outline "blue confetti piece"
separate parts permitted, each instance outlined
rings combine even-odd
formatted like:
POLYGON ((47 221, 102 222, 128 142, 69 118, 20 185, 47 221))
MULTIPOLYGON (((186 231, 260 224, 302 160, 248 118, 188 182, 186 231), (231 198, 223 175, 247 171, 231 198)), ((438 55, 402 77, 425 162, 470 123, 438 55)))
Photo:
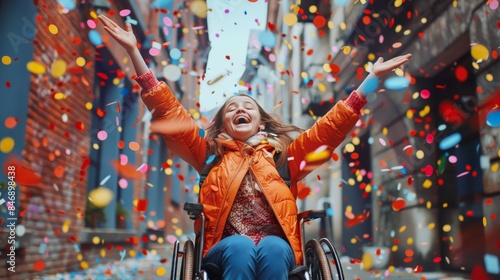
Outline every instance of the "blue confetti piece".
POLYGON ((500 274, 500 267, 499 260, 498 256, 493 255, 489 254, 485 254, 484 256, 484 260, 486 271, 491 274, 500 274))
POLYGON ((461 141, 462 137, 459 133, 454 133, 450 135, 442 140, 439 144, 439 148, 442 150, 446 150, 451 148, 458 144, 461 141))
POLYGON ((200 137, 202 137, 202 139, 205 135, 205 131, 203 129, 199 129, 199 133, 198 131, 200 137))
POLYGON ((409 86, 409 82, 407 78, 405 77, 392 77, 385 80, 384 85, 387 89, 398 91, 404 90, 409 86))
POLYGON ((208 164, 212 162, 215 158, 215 154, 214 154, 210 156, 205 163, 206 164, 208 164))
POLYGON ((326 210, 327 215, 329 216, 333 216, 334 214, 334 213, 333 209, 329 208, 326 210))
POLYGON ((487 124, 488 125, 492 127, 500 127, 500 110, 494 110, 496 111, 492 111, 487 114, 486 122, 487 124))
POLYGON ((102 38, 100 33, 98 31, 94 30, 90 30, 88 34, 89 39, 91 43, 95 46, 99 46, 99 45, 103 44, 102 38))

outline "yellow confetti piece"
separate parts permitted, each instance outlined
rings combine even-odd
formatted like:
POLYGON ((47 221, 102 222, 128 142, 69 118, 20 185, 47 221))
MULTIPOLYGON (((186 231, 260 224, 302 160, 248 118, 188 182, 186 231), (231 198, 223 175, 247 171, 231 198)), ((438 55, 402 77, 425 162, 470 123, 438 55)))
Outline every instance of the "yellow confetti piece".
MULTIPOLYGON (((492 164, 490 168, 492 172, 497 172, 499 168, 499 163, 495 163, 493 164, 492 164)), ((500 155, 500 152, 499 153, 500 155)))
POLYGON ((27 63, 27 70, 32 73, 35 74, 44 74, 46 71, 46 69, 44 65, 38 62, 34 61, 31 61, 27 63))
POLYGON ((57 100, 62 100, 67 98, 67 95, 61 92, 58 92, 54 94, 54 99, 57 100))
POLYGON ((412 237, 409 237, 407 240, 407 244, 410 245, 412 245, 414 241, 412 237))
POLYGON ((399 232, 401 233, 405 231, 406 229, 406 225, 405 227, 404 225, 400 227, 399 232))
POLYGON ((445 232, 450 232, 451 230, 451 225, 447 224, 445 225, 443 225, 442 230, 445 232))
POLYGON ((90 267, 89 266, 87 262, 83 261, 80 263, 80 265, 82 269, 86 269, 90 267))
POLYGON ((83 255, 80 253, 77 254, 77 259, 78 261, 82 261, 83 259, 83 255))
POLYGON ((430 223, 427 227, 430 229, 434 229, 435 227, 435 223, 430 223))
POLYGON ((306 155, 305 158, 306 162, 312 162, 321 161, 330 158, 330 152, 327 150, 322 150, 324 151, 316 152, 312 152, 306 155))
POLYGON ((1 60, 4 65, 10 65, 12 61, 12 59, 8 56, 3 56, 1 60))
POLYGON ((392 253, 393 252, 397 252, 398 248, 398 246, 397 245, 393 245, 391 248, 392 253))
POLYGON ((76 62, 76 65, 80 67, 84 67, 86 63, 86 61, 84 57, 78 57, 75 62, 76 62))
POLYGON ((487 47, 481 44, 473 44, 471 48, 471 54, 474 59, 483 61, 488 59, 489 55, 489 51, 487 47))
POLYGON ((106 249, 101 249, 100 252, 101 257, 103 257, 103 259, 106 255, 106 249))
POLYGON ((426 179, 423 184, 423 188, 426 188, 427 189, 431 187, 432 185, 432 181, 430 179, 426 179))
POLYGON ((347 143, 349 144, 346 144, 345 148, 347 152, 351 153, 355 151, 355 146, 351 143, 347 143))
POLYGON ((51 23, 48 27, 49 32, 54 35, 56 35, 58 32, 58 27, 56 25, 52 24, 51 23))
POLYGON ((134 257, 136 256, 136 252, 133 250, 131 250, 127 253, 129 253, 129 256, 134 257))
POLYGON ((182 229, 176 229, 175 233, 177 236, 181 236, 183 233, 182 229))
POLYGON ((71 222, 71 220, 67 219, 69 220, 67 220, 63 223, 62 230, 65 233, 67 233, 69 230, 71 222))
POLYGON ((291 26, 295 25, 298 21, 297 15, 292 13, 287 13, 283 18, 284 23, 289 26, 291 26))
POLYGON ((0 152, 5 153, 10 153, 13 149, 15 145, 15 142, 13 138, 9 137, 6 137, 1 140, 0 141, 0 152))
POLYGON ((385 135, 385 137, 388 133, 388 128, 386 127, 385 126, 382 130, 383 135, 385 135))
POLYGON ((92 238, 92 242, 94 245, 98 245, 100 242, 100 238, 99 236, 95 236, 92 238))
POLYGON ((357 239, 355 238, 351 238, 350 242, 352 243, 350 244, 356 244, 357 243, 357 239))
POLYGON ((166 269, 162 267, 161 267, 156 270, 156 274, 159 276, 163 276, 166 272, 166 269))
POLYGON ((349 46, 344 46, 342 49, 344 55, 348 55, 351 51, 351 47, 349 46))
POLYGON ((486 227, 487 225, 487 221, 486 217, 483 217, 483 226, 486 227))
POLYGON ((422 150, 418 150, 415 155, 418 159, 423 159, 425 155, 425 154, 422 150))

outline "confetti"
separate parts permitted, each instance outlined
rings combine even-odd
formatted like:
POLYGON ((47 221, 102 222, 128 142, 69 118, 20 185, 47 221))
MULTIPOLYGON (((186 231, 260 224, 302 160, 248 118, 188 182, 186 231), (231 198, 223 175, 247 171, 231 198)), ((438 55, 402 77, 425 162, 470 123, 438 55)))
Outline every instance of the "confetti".
POLYGON ((441 141, 439 144, 439 148, 442 150, 447 150, 457 145, 461 141, 462 137, 460 133, 456 132, 448 136, 442 140, 441 141))
POLYGON ((409 85, 409 80, 405 77, 393 77, 386 79, 384 82, 384 86, 388 89, 397 91, 401 91, 406 89, 409 85))
POLYGON ((500 127, 500 110, 491 110, 487 115, 486 119, 486 123, 488 126, 495 127, 500 127))

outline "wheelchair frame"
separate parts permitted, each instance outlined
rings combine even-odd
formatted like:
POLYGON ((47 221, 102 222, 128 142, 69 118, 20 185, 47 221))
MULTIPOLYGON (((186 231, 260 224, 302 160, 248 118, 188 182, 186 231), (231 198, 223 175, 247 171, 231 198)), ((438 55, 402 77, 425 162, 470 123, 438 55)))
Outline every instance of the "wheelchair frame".
MULTIPOLYGON (((300 225, 302 241, 303 265, 295 267, 289 274, 289 279, 304 279, 311 280, 334 279, 331 271, 330 262, 336 267, 337 280, 345 280, 343 271, 340 259, 335 248, 327 238, 321 238, 320 240, 312 239, 306 242, 303 234, 305 229, 305 223, 312 220, 325 217, 327 213, 323 210, 308 210, 298 214, 297 218, 300 225)), ((177 269, 179 256, 182 256, 180 275, 180 280, 208 280, 209 269, 202 267, 203 248, 204 244, 204 226, 202 226, 200 232, 196 233, 195 242, 188 240, 185 242, 182 250, 180 250, 180 243, 177 239, 174 243, 172 258, 171 280, 177 280, 177 269)), ((203 205, 198 203, 185 203, 183 208, 192 220, 201 219, 201 224, 205 225, 205 218, 203 214, 203 205)))

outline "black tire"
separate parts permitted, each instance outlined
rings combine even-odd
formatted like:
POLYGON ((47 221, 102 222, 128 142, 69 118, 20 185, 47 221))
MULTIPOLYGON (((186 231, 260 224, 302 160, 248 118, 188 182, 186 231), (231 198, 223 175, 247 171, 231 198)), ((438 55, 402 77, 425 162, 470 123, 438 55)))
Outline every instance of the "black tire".
POLYGON ((306 260, 306 264, 312 280, 329 280, 333 279, 329 264, 328 259, 322 247, 318 241, 314 239, 310 239, 306 244, 305 248, 306 260))
POLYGON ((189 240, 184 243, 183 251, 182 264, 182 280, 193 280, 194 278, 194 258, 195 260, 194 251, 194 246, 192 241, 190 240, 189 240))

